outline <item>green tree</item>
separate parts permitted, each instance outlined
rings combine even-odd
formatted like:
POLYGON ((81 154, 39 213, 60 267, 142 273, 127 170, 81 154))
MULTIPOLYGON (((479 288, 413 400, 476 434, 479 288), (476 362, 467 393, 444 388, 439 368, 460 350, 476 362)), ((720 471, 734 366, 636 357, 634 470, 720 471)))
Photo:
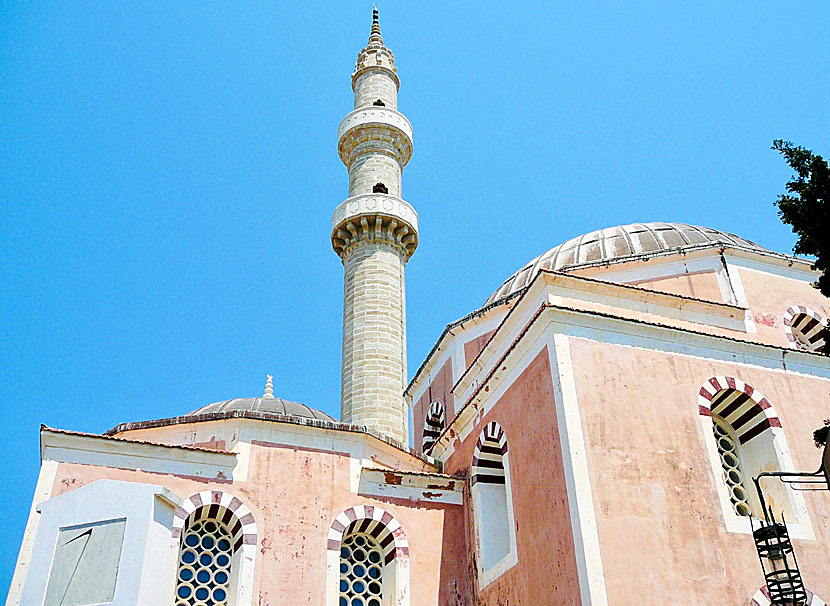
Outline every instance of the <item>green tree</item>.
POLYGON ((792 178, 786 185, 787 193, 780 195, 776 203, 779 216, 784 223, 791 226, 798 239, 794 247, 794 253, 815 256, 814 269, 823 272, 815 285, 824 296, 830 297, 830 277, 827 270, 830 263, 830 169, 827 162, 820 156, 804 148, 782 140, 774 140, 772 149, 781 153, 795 173, 792 178))

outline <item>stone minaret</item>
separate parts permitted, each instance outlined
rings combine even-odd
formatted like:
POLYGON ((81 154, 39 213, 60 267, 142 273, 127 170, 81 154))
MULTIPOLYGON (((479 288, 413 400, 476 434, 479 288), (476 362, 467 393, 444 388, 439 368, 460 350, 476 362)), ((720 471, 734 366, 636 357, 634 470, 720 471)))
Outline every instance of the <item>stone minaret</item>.
POLYGON ((345 272, 344 293, 341 395, 341 421, 366 426, 403 443, 408 443, 408 414, 402 395, 406 379, 405 265, 418 245, 417 213, 401 196, 401 175, 412 154, 412 126, 397 109, 397 92, 400 85, 391 51, 384 46, 375 8, 369 43, 359 53, 352 83, 355 99, 354 110, 343 119, 338 130, 339 155, 349 172, 349 197, 335 210, 332 221, 332 244, 343 263, 345 272))

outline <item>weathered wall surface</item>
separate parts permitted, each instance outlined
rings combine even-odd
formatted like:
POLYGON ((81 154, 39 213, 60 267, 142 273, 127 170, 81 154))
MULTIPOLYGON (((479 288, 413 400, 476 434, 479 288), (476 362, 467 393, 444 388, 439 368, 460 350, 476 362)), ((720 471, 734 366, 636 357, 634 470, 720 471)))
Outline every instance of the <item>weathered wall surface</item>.
MULTIPOLYGON (((819 466, 819 451, 813 447, 811 433, 827 415, 826 399, 830 386, 828 381, 750 367, 571 338, 571 354, 587 452, 601 553, 609 604, 652 603, 647 596, 660 596, 660 602, 681 606, 705 604, 745 604, 762 583, 761 570, 750 535, 727 531, 699 418, 697 396, 702 384, 715 374, 737 377, 761 391, 778 411, 796 469, 813 470, 819 466)), ((798 560, 807 586, 826 599, 830 593, 830 570, 827 553, 830 501, 826 493, 805 493, 806 503, 817 541, 795 540, 798 560)))
POLYGON ((791 306, 804 305, 818 312, 826 321, 830 315, 830 301, 807 282, 789 279, 740 267, 739 272, 743 286, 758 333, 758 338, 764 342, 784 347, 788 347, 783 321, 786 310, 791 306))
POLYGON ((437 400, 443 402, 445 409, 445 418, 447 423, 451 422, 455 414, 454 399, 451 391, 454 383, 452 372, 452 359, 447 359, 413 409, 413 420, 414 444, 419 451, 422 446, 424 425, 430 404, 437 400))
POLYGON ((341 512, 356 505, 369 504, 384 508, 403 526, 409 544, 411 604, 438 604, 441 552, 445 532, 454 532, 454 524, 445 520, 445 510, 454 511, 453 516, 463 515, 459 506, 395 499, 366 498, 352 492, 353 461, 348 454, 258 441, 251 446, 247 480, 243 482, 220 482, 134 471, 64 463, 59 465, 54 484, 54 496, 62 494, 102 478, 162 485, 183 498, 204 490, 221 490, 238 496, 252 511, 257 525, 258 539, 253 604, 274 604, 278 603, 324 605, 327 536, 333 519, 341 512))
MULTIPOLYGON (((495 420, 502 426, 507 437, 516 533, 518 563, 479 592, 477 603, 486 606, 513 604, 579 604, 580 600, 574 547, 556 415, 553 405, 553 387, 547 349, 543 349, 487 414, 477 423, 476 427, 464 441, 457 442, 455 451, 445 464, 445 472, 451 474, 468 471, 476 442, 485 424, 495 420)), ((463 579, 444 577, 441 582, 448 593, 451 587, 462 584, 463 579)), ((457 573, 475 576, 475 563, 469 560, 466 569, 459 567, 457 573)), ((468 513, 466 522, 468 535, 474 538, 473 517, 468 513)))
POLYGON ((466 366, 468 368, 485 346, 495 332, 495 330, 492 330, 464 343, 464 350, 466 366))
POLYGON ((671 293, 699 299, 722 302, 723 298, 718 284, 717 277, 714 271, 703 271, 705 272, 686 273, 673 276, 657 278, 645 281, 630 282, 634 285, 652 290, 671 293))

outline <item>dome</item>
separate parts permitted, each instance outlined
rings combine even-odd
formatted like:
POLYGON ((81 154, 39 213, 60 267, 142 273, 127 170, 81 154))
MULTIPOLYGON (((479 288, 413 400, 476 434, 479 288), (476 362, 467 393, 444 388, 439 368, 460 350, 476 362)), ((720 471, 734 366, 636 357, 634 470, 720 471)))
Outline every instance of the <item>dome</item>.
POLYGON ((336 421, 327 414, 300 403, 272 397, 257 397, 255 398, 237 398, 213 403, 202 407, 188 414, 187 417, 216 413, 229 413, 235 411, 241 411, 297 417, 329 421, 336 421))
POLYGON ((587 233, 567 241, 549 250, 531 261, 505 281, 502 285, 488 300, 488 304, 520 290, 530 283, 539 270, 565 270, 581 266, 652 254, 718 244, 766 252, 770 252, 747 239, 722 231, 680 223, 637 223, 607 228, 587 233))

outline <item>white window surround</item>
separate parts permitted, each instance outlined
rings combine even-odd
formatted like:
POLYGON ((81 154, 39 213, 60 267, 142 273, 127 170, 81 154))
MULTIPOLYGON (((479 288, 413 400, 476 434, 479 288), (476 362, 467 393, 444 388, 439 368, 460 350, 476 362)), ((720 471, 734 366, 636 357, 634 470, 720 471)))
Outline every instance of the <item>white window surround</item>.
MULTIPOLYGON (((496 422, 490 422, 481 433, 479 444, 484 442, 486 433, 490 436, 498 436, 498 441, 504 445, 504 451, 501 458, 504 470, 504 487, 506 499, 506 512, 507 516, 506 525, 508 532, 508 552, 502 558, 485 569, 481 537, 483 530, 482 507, 482 495, 483 487, 489 485, 481 482, 474 483, 471 489, 472 507, 474 516, 476 557, 479 590, 484 588, 518 563, 515 528, 516 528, 513 504, 509 460, 509 454, 506 448, 507 442, 506 437, 501 427, 496 422)), ((475 451, 473 473, 475 473, 475 462, 479 454, 479 445, 477 445, 475 451)))
MULTIPOLYGON (((762 393, 738 379, 724 376, 716 376, 708 380, 702 385, 697 399, 700 413, 699 417, 706 449, 710 460, 712 474, 727 532, 746 534, 752 533, 751 518, 738 515, 735 511, 730 498, 727 486, 723 479, 722 467, 713 429, 713 420, 709 409, 711 397, 723 389, 734 389, 747 394, 757 403, 763 400, 768 402, 762 393), (703 392, 707 393, 710 397, 703 396, 703 392)), ((794 519, 787 520, 787 528, 792 539, 816 540, 803 496, 797 491, 786 489, 786 494, 794 519)), ((763 409, 765 415, 773 422, 767 430, 771 432, 773 446, 779 470, 788 471, 795 470, 785 436, 776 412, 771 405, 763 409)), ((754 483, 744 470, 748 490, 754 491, 754 483)), ((770 483, 776 480, 765 480, 770 483)))

